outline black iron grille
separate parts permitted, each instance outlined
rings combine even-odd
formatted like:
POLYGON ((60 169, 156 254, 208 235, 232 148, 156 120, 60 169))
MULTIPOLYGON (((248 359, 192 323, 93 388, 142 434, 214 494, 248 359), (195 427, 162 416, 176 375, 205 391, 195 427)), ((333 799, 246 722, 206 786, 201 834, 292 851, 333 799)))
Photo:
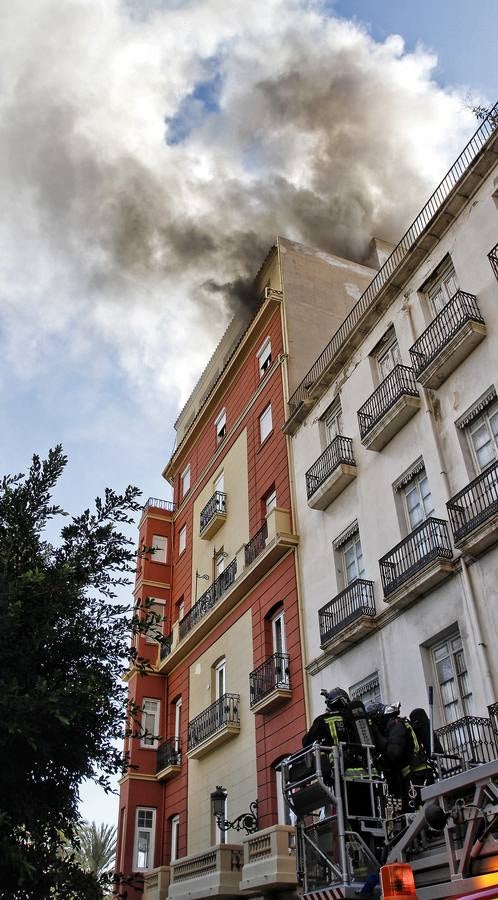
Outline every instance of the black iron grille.
POLYGON ((498 513, 498 462, 495 462, 471 482, 461 491, 448 501, 447 506, 454 538, 456 542, 461 540, 489 518, 498 513))
POLYGON ((181 766, 181 739, 178 737, 174 737, 160 744, 157 750, 156 769, 156 773, 161 771, 169 766, 181 766))
POLYGON ((231 586, 235 580, 237 569, 237 562, 235 558, 224 570, 213 583, 201 596, 185 616, 179 623, 179 636, 181 640, 213 607, 221 597, 231 586))
POLYGON ((309 499, 335 469, 342 463, 350 465, 355 465, 355 461, 353 453, 353 448, 352 439, 337 434, 322 454, 310 468, 306 474, 306 479, 307 497, 309 499))
POLYGON ((458 291, 437 315, 428 327, 410 349, 415 374, 417 378, 438 355, 466 322, 471 321, 484 324, 484 320, 478 306, 476 296, 462 291, 458 291))
POLYGON ((202 510, 200 514, 200 532, 201 534, 208 525, 217 514, 226 514, 227 508, 227 497, 226 493, 220 491, 216 491, 202 510))
POLYGON ((194 718, 188 725, 188 749, 190 750, 209 738, 216 732, 227 725, 240 725, 239 714, 240 695, 225 692, 220 698, 194 718))
POLYGON ((492 725, 487 717, 465 716, 435 731, 446 754, 461 756, 465 768, 490 761, 497 757, 497 753, 492 725))
POLYGON ((401 396, 408 395, 417 397, 419 396, 412 367, 397 364, 357 413, 361 439, 363 439, 377 423, 397 401, 401 396))
POLYGON ((400 542, 388 553, 379 562, 384 593, 386 597, 436 558, 452 559, 453 554, 449 536, 448 525, 446 521, 430 517, 414 529, 405 539, 400 542))
POLYGON ((275 653, 266 660, 249 675, 250 692, 250 705, 253 706, 270 693, 279 688, 290 689, 289 655, 282 653, 275 653))
POLYGON ((376 612, 373 586, 373 582, 362 579, 356 579, 318 612, 321 646, 325 644, 337 633, 362 616, 374 617, 376 612))
POLYGON ((268 536, 268 528, 266 519, 262 526, 245 546, 245 567, 251 565, 254 560, 262 553, 265 548, 266 541, 268 536))
POLYGON ((498 280, 498 242, 488 254, 488 258, 495 274, 495 275, 498 280))

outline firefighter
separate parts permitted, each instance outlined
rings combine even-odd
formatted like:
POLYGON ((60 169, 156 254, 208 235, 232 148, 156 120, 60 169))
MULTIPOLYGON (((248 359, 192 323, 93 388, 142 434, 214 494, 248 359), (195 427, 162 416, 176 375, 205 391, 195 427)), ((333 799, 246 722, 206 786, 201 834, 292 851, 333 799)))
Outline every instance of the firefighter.
POLYGON ((371 705, 367 710, 370 719, 376 748, 379 753, 378 763, 385 776, 390 792, 401 801, 403 812, 411 812, 420 805, 420 787, 434 782, 434 776, 427 755, 409 720, 399 716, 400 704, 388 706, 380 703, 371 705))

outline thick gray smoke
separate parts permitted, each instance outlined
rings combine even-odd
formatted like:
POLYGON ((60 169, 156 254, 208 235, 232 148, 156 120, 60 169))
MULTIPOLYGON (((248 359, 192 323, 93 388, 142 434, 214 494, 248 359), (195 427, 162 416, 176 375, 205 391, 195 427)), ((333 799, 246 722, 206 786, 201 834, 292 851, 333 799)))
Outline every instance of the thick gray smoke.
POLYGON ((174 389, 184 397, 231 310, 253 301, 251 280, 277 233, 356 259, 363 259, 371 234, 391 240, 398 238, 470 128, 470 116, 458 95, 443 91, 430 80, 434 60, 422 50, 407 55, 398 36, 378 45, 355 24, 325 17, 319 5, 299 0, 268 0, 255 6, 243 0, 119 4, 116 0, 20 0, 0 10, 0 58, 2 62, 0 181, 5 218, 1 230, 0 316, 4 331, 3 352, 18 369, 20 347, 30 345, 35 367, 50 353, 51 338, 66 336, 73 354, 85 361, 103 347, 139 388, 147 392, 174 389))

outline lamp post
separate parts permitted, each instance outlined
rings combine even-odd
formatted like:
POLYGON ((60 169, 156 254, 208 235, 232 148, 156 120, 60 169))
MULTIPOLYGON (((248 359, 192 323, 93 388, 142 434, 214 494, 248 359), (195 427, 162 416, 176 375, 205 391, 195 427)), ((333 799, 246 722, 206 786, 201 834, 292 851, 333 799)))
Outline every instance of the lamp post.
POLYGON ((225 819, 225 804, 227 796, 227 790, 221 786, 216 786, 216 790, 211 793, 211 805, 212 815, 216 818, 218 829, 223 832, 232 829, 238 831, 245 830, 247 834, 253 834, 259 830, 258 817, 257 813, 258 807, 258 800, 251 802, 249 807, 250 813, 242 813, 231 822, 225 819))

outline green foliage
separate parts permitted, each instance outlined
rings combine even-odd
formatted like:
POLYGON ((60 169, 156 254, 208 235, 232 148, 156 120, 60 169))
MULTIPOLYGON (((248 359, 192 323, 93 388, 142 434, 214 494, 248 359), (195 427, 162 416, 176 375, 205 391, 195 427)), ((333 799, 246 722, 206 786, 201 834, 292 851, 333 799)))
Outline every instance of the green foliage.
POLYGON ((95 822, 90 823, 84 822, 79 827, 77 833, 77 843, 75 849, 75 860, 83 871, 93 873, 99 877, 107 875, 111 869, 115 859, 117 827, 103 824, 97 826, 95 822))
MULTIPOLYGON (((12 900, 55 898, 102 898, 102 889, 94 873, 81 868, 81 857, 63 851, 65 840, 73 847, 78 828, 78 789, 84 778, 93 778, 109 789, 110 777, 126 768, 128 762, 114 744, 125 735, 126 692, 118 677, 129 662, 146 672, 146 664, 130 646, 130 632, 146 631, 153 617, 142 609, 131 610, 117 601, 116 589, 128 583, 136 562, 133 542, 124 532, 139 509, 139 490, 129 486, 121 496, 108 488, 94 506, 66 522, 55 546, 44 539, 44 530, 52 518, 67 515, 52 502, 52 493, 67 461, 59 445, 42 461, 35 455, 27 475, 5 476, 0 482, 0 722, 0 897, 12 900)), ((127 733, 140 734, 139 722, 127 733)))

